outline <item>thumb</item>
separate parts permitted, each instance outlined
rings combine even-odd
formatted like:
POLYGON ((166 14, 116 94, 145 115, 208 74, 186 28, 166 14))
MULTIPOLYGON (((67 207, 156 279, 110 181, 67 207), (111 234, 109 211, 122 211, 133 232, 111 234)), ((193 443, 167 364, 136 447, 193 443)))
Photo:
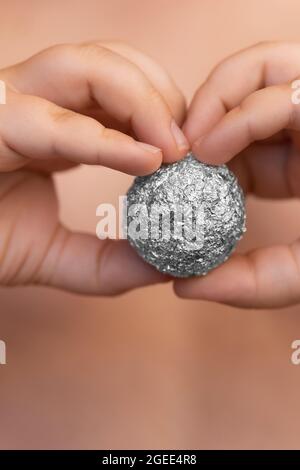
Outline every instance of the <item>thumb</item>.
POLYGON ((178 296, 184 298, 207 300, 218 302, 238 307, 249 308, 280 308, 300 302, 300 241, 298 240, 288 246, 280 245, 260 248, 243 255, 238 254, 234 255, 227 261, 204 277, 176 281, 174 287, 178 296))
POLYGON ((130 246, 126 240, 98 240, 94 235, 72 232, 64 227, 60 226, 39 270, 36 274, 33 283, 50 286, 82 294, 95 295, 116 295, 135 288, 169 280, 166 276, 159 273, 140 258, 130 246))

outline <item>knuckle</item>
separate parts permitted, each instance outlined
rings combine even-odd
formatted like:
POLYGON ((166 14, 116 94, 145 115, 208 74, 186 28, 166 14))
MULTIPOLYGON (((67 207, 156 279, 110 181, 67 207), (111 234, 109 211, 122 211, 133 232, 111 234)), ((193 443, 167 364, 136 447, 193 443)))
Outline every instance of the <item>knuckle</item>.
POLYGON ((60 64, 64 64, 63 65, 69 62, 70 58, 73 58, 76 53, 77 47, 76 45, 72 44, 57 44, 44 51, 45 56, 46 54, 47 61, 53 62, 53 63, 57 65, 60 64))
POLYGON ((99 43, 85 43, 78 45, 76 48, 76 52, 80 58, 85 59, 83 60, 95 59, 95 57, 99 60, 104 60, 108 58, 111 58, 113 54, 109 49, 103 46, 99 43))
POLYGON ((69 73, 69 70, 72 70, 72 65, 76 58, 76 50, 77 46, 72 44, 58 44, 46 49, 30 59, 29 60, 34 62, 36 61, 46 71, 51 75, 58 76, 63 70, 63 73, 69 73))
POLYGON ((228 79, 228 75, 230 78, 232 74, 232 67, 234 59, 234 56, 230 56, 219 63, 214 67, 212 71, 209 75, 207 81, 210 85, 217 86, 228 79))
POLYGON ((37 269, 34 270, 32 277, 32 282, 36 284, 49 285, 55 285, 55 277, 59 270, 59 263, 71 237, 71 233, 64 227, 58 222, 51 228, 48 238, 47 250, 43 253, 41 253, 38 264, 37 269), (52 261, 50 264, 48 261, 50 258, 52 261))
POLYGON ((225 75, 231 77, 232 73, 232 67, 235 63, 237 59, 238 59, 251 50, 260 49, 268 49, 275 46, 279 45, 281 41, 263 40, 265 41, 260 41, 253 45, 245 49, 240 50, 226 58, 216 65, 207 79, 214 81, 218 81, 220 79, 224 80, 225 75))

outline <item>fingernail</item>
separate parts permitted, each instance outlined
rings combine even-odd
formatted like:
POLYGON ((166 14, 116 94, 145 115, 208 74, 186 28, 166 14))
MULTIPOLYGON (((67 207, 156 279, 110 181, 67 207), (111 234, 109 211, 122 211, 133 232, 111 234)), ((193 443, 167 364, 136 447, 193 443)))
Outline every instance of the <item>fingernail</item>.
POLYGON ((178 149, 181 150, 185 149, 186 151, 189 147, 189 144, 181 129, 178 126, 175 120, 173 119, 172 118, 171 125, 171 131, 176 142, 178 149))
POLYGON ((153 154, 156 154, 161 152, 161 149, 157 147, 151 145, 143 142, 136 141, 136 144, 144 150, 153 154))

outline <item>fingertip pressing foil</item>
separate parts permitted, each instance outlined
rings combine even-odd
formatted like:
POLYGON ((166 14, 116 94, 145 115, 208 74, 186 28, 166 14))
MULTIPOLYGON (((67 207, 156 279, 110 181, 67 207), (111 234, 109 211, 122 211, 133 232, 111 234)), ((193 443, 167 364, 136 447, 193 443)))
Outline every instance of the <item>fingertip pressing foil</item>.
POLYGON ((183 278, 198 275, 204 275, 225 261, 230 255, 245 231, 245 209, 243 192, 235 176, 226 165, 216 166, 200 163, 190 152, 184 159, 172 164, 164 165, 153 174, 142 177, 137 177, 127 194, 126 220, 127 237, 130 243, 144 260, 157 268, 160 272, 183 278))

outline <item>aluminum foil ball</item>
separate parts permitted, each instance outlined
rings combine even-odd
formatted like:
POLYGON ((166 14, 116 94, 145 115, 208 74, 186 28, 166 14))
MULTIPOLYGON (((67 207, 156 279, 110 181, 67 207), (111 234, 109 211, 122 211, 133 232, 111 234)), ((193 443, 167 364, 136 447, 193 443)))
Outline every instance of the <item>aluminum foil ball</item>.
POLYGON ((137 251, 142 258, 162 272, 178 277, 187 277, 197 275, 203 275, 223 262, 228 258, 245 230, 245 217, 244 196, 235 176, 226 165, 214 166, 201 163, 190 153, 182 160, 173 164, 164 165, 153 174, 143 177, 137 177, 127 194, 127 236, 130 243, 137 251))

